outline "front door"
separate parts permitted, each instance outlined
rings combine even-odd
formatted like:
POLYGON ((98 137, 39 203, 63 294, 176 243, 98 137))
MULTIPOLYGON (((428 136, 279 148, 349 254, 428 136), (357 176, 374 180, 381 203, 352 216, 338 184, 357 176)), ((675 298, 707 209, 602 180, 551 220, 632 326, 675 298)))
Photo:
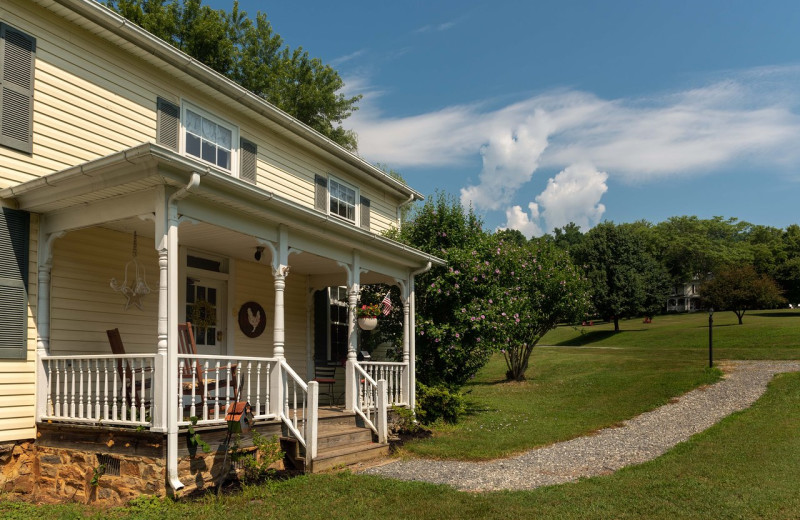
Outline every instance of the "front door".
POLYGON ((227 350, 224 343, 226 327, 225 297, 227 281, 215 279, 199 279, 195 277, 187 277, 186 282, 186 321, 192 322, 198 354, 203 355, 227 355, 227 350))

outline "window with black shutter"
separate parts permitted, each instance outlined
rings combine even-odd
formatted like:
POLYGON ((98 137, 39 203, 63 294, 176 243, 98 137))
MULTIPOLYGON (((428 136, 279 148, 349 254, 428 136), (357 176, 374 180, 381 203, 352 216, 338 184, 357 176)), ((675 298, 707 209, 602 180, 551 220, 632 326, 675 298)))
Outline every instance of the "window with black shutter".
POLYGON ((0 208, 0 318, 0 359, 27 359, 27 298, 29 229, 29 213, 5 208, 0 208))
POLYGON ((0 22, 0 145, 30 154, 32 153, 33 129, 33 105, 36 40, 32 37, 0 22))
POLYGON ((255 185, 257 181, 257 148, 256 144, 241 137, 240 142, 241 159, 240 162, 240 179, 255 185))
POLYGON ((180 109, 178 106, 162 98, 157 98, 157 143, 161 144, 175 151, 179 151, 180 109))

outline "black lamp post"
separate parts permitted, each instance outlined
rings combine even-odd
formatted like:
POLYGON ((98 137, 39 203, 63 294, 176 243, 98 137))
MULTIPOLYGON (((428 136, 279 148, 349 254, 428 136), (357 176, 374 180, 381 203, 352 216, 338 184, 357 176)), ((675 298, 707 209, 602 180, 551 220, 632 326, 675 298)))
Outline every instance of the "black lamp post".
POLYGON ((714 310, 712 306, 709 310, 709 368, 713 367, 713 316, 714 310))

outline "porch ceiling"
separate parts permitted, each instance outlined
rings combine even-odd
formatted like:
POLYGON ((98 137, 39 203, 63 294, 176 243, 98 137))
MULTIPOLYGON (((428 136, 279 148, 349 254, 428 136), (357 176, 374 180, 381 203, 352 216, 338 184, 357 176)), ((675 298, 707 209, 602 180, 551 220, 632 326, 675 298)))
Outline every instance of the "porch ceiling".
MULTIPOLYGON (((45 215, 46 221, 42 228, 45 233, 99 226, 154 237, 155 227, 152 220, 157 202, 158 187, 167 185, 167 194, 186 186, 192 174, 199 174, 202 179, 198 187, 185 195, 178 211, 196 219, 221 225, 183 223, 180 227, 180 244, 189 247, 252 261, 259 238, 275 241, 278 226, 284 224, 290 231, 289 246, 300 247, 305 253, 289 255, 293 273, 308 274, 340 274, 344 271, 332 258, 347 262, 354 251, 373 259, 371 266, 392 265, 388 272, 401 277, 403 272, 420 268, 427 262, 444 265, 441 259, 359 228, 237 179, 206 164, 151 143, 145 144, 0 191, 0 199, 21 209, 45 215)), ((262 261, 269 262, 268 248, 262 261)))
MULTIPOLYGON (((244 261, 255 262, 255 254, 258 243, 254 237, 202 222, 198 223, 182 223, 179 229, 179 244, 197 252, 204 252, 244 261)), ((305 252, 289 254, 290 275, 314 275, 330 281, 333 284, 346 284, 347 279, 344 268, 331 259, 305 252)), ((129 234, 136 232, 138 236, 154 239, 154 226, 152 221, 134 218, 102 224, 100 227, 129 234)), ((378 272, 363 272, 361 276, 361 284, 383 283, 394 284, 395 280, 378 272)), ((260 262, 268 271, 271 260, 269 249, 264 249, 260 262)))

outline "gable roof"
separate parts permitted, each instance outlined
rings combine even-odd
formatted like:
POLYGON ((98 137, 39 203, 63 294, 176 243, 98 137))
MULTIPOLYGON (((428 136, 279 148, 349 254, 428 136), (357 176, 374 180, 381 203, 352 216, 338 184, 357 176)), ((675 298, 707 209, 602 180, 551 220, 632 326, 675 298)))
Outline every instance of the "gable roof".
POLYGON ((403 183, 391 177, 384 172, 310 127, 192 57, 153 35, 95 0, 33 0, 34 2, 147 62, 161 69, 168 69, 172 72, 179 71, 209 88, 211 93, 217 96, 221 94, 260 116, 270 129, 297 143, 312 145, 320 151, 346 163, 358 173, 375 179, 412 200, 424 200, 424 196, 403 183))

